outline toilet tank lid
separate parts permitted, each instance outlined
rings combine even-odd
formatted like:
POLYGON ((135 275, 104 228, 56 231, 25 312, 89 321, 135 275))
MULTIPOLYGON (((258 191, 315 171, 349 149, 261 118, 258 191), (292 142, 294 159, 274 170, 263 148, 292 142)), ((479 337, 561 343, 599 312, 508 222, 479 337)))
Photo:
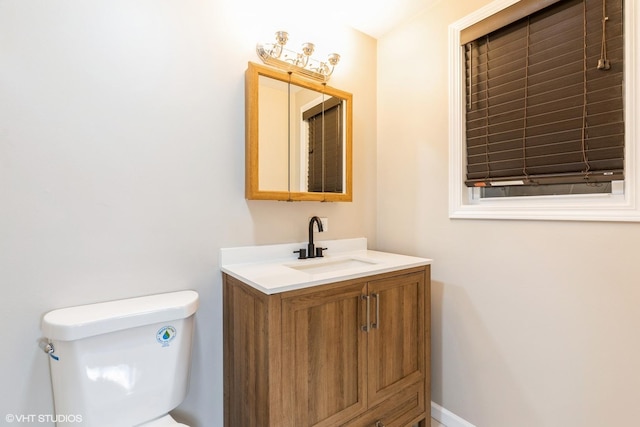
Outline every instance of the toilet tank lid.
POLYGON ((186 318, 194 314, 198 307, 198 293, 192 290, 181 291, 126 299, 58 309, 48 312, 42 319, 42 330, 45 337, 51 340, 70 341, 81 339, 87 337, 156 323, 182 319, 186 318))

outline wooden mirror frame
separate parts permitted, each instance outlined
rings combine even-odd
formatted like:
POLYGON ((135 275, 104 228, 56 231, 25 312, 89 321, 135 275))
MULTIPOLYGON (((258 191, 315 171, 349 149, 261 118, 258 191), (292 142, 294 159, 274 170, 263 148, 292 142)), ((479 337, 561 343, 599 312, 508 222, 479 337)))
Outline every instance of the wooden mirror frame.
POLYGON ((249 62, 245 77, 245 199, 254 200, 305 201, 352 202, 352 98, 352 94, 326 85, 306 80, 294 74, 249 62), (344 130, 345 136, 345 188, 343 193, 318 192, 264 191, 259 188, 259 89, 259 76, 263 76, 273 79, 292 84, 338 98, 346 101, 346 114, 344 130))

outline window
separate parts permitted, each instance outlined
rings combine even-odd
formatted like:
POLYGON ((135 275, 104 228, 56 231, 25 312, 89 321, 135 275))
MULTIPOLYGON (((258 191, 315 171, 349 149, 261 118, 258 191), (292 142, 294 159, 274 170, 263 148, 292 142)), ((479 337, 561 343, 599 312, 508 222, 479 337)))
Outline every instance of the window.
POLYGON ((451 187, 450 216, 456 218, 500 218, 640 220, 634 168, 636 163, 633 77, 637 69, 631 48, 637 19, 633 4, 623 6, 623 0, 499 0, 450 27, 449 39, 451 56, 450 107, 451 187))

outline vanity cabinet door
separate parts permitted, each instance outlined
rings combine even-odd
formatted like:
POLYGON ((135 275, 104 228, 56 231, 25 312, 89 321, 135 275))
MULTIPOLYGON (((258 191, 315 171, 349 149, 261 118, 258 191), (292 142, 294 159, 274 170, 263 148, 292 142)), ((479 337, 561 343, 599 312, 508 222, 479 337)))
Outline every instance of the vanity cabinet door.
POLYGON ((235 427, 403 427, 418 422, 421 427, 427 426, 430 397, 429 350, 430 268, 418 268, 270 295, 266 295, 228 275, 224 279, 225 427, 235 427))
POLYGON ((284 425, 294 427, 306 426, 323 427, 342 425, 366 410, 366 345, 367 333, 361 329, 365 322, 364 318, 366 282, 358 282, 321 290, 294 292, 282 298, 282 361, 284 425))
POLYGON ((425 292, 429 292, 429 288, 425 285, 425 272, 418 272, 368 282, 368 291, 370 296, 372 324, 368 339, 368 403, 370 407, 380 402, 418 382, 424 383, 428 377, 427 370, 426 340, 428 335, 426 329, 425 292))

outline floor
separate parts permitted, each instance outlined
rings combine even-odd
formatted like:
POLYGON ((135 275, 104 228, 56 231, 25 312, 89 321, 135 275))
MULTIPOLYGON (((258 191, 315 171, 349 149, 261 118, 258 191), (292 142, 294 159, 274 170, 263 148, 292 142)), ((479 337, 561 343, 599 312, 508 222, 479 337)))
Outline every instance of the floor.
POLYGON ((439 423, 439 422, 432 418, 431 421, 431 427, 447 427, 442 424, 439 423))

